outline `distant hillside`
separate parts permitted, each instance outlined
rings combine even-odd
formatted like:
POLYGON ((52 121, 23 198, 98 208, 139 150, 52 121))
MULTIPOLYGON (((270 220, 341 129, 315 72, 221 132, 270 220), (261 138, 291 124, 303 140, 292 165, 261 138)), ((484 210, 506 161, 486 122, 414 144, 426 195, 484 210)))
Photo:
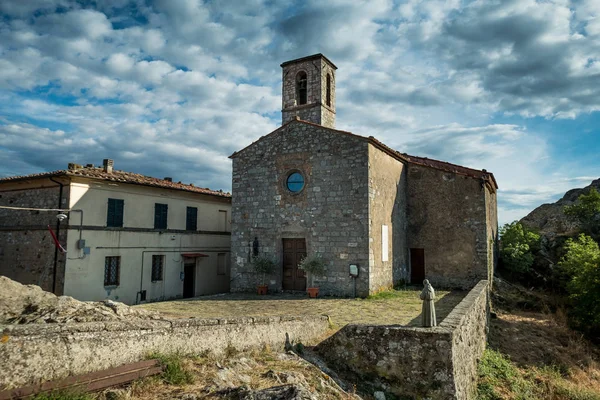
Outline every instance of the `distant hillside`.
POLYGON ((525 227, 539 231, 544 236, 548 238, 552 238, 556 236, 573 235, 579 229, 579 224, 571 220, 564 214, 563 210, 564 206, 573 204, 581 194, 587 194, 593 186, 600 192, 600 179, 596 179, 588 186, 584 188, 569 190, 561 199, 554 203, 544 204, 535 209, 520 221, 525 227))

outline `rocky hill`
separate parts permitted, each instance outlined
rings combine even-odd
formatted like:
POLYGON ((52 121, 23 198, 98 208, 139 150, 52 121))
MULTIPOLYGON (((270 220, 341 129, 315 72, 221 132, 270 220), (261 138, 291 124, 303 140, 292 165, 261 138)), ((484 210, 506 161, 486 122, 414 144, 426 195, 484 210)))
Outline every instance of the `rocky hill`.
POLYGON ((578 231, 579 224, 571 220, 564 214, 563 209, 566 205, 571 205, 577 200, 580 195, 589 193, 591 188, 595 188, 600 192, 600 179, 596 179, 589 185, 584 188, 569 190, 561 199, 554 203, 544 204, 536 208, 520 221, 526 227, 537 231, 547 238, 551 239, 557 236, 568 236, 572 235, 578 231))

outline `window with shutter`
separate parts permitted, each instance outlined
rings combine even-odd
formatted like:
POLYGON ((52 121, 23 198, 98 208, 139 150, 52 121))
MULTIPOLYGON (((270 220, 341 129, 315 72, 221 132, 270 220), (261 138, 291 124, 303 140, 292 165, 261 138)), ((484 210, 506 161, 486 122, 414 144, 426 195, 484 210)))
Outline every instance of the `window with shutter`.
POLYGON ((108 198, 107 219, 107 227, 123 227, 124 204, 124 200, 120 199, 116 199, 108 198))
POLYGON ((167 223, 168 205, 166 204, 155 203, 154 229, 167 229, 167 223))
POLYGON ((153 255, 152 258, 152 267, 151 280, 152 282, 161 281, 163 280, 163 271, 165 256, 163 255, 153 255))
POLYGON ((120 280, 120 256, 109 256, 105 258, 104 284, 104 286, 119 286, 120 280))
POLYGON ((191 231, 196 231, 197 229, 197 213, 198 209, 195 207, 187 207, 186 216, 186 230, 191 231))

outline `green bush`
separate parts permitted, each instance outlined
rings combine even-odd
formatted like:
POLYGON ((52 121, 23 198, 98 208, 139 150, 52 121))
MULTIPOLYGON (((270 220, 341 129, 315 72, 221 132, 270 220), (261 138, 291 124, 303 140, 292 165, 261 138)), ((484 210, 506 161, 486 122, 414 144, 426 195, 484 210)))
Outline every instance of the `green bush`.
POLYGON ((598 235, 600 232, 600 220, 598 216, 600 213, 600 194, 595 188, 591 188, 588 194, 583 194, 579 196, 577 201, 574 205, 564 207, 564 214, 576 220, 580 223, 584 233, 594 236, 598 235))
POLYGON ((274 260, 266 256, 257 256, 252 259, 251 264, 255 271, 262 276, 261 284, 264 285, 265 283, 265 278, 267 274, 272 274, 275 270, 277 264, 276 264, 274 260))
POLYGON ((307 257, 304 257, 297 267, 309 273, 311 278, 311 286, 314 286, 314 276, 324 276, 326 269, 326 262, 319 254, 315 254, 307 257))
POLYGON ((571 278, 567 285, 572 307, 571 317, 577 328, 589 334, 596 335, 600 334, 600 249, 597 243, 589 236, 582 234, 576 239, 568 239, 565 245, 566 253, 559 264, 571 278))
POLYGON ((500 239, 501 243, 500 254, 500 258, 503 266, 509 271, 519 275, 523 275, 529 272, 533 264, 535 257, 535 252, 539 250, 540 240, 540 235, 527 229, 519 221, 515 221, 507 224, 500 228, 500 239))

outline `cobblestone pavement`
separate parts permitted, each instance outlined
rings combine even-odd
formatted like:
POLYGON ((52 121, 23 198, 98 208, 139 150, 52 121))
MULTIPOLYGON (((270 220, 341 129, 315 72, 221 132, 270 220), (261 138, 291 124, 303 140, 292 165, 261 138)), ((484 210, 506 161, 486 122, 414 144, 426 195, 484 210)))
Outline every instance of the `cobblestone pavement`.
MULTIPOLYGON (((262 296, 248 293, 231 293, 220 295, 207 296, 190 299, 152 303, 139 306, 146 309, 158 311, 169 317, 178 318, 198 317, 203 318, 246 316, 321 315, 329 315, 336 326, 341 327, 349 323, 419 325, 420 321, 421 303, 418 296, 420 288, 389 292, 375 298, 363 299, 325 298, 309 299, 306 294, 278 294, 262 296)), ((436 309, 438 324, 442 321, 467 292, 459 291, 437 291, 436 309)))

